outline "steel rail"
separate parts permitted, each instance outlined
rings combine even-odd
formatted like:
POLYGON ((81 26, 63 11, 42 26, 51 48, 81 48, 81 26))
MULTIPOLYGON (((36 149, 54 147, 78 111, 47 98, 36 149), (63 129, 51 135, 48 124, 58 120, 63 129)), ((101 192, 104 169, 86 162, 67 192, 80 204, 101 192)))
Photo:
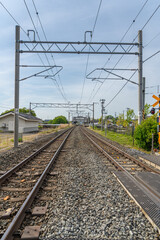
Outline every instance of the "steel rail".
POLYGON ((108 158, 109 158, 110 162, 119 170, 124 171, 126 170, 117 162, 116 161, 113 157, 112 157, 101 147, 90 137, 81 129, 84 135, 98 148, 103 154, 104 155, 108 158))
POLYGON ((11 240, 15 237, 13 235, 15 231, 17 231, 22 222, 25 217, 26 212, 27 210, 31 205, 34 199, 42 184, 45 178, 49 172, 52 166, 63 147, 69 136, 73 130, 75 128, 71 128, 69 132, 61 144, 58 148, 51 160, 48 164, 47 166, 40 177, 31 191, 26 199, 22 205, 11 223, 8 228, 5 232, 1 239, 2 240, 11 240))
MULTIPOLYGON (((108 158, 109 158, 110 162, 112 162, 118 170, 120 170, 124 172, 125 172, 126 175, 136 183, 138 184, 140 188, 144 191, 147 191, 150 195, 151 193, 152 197, 158 201, 160 200, 159 194, 158 196, 157 194, 147 183, 143 183, 143 182, 138 180, 122 166, 112 157, 101 147, 91 138, 81 129, 83 133, 97 148, 108 158)), ((87 130, 86 132, 89 134, 87 130)))
POLYGON ((116 151, 120 153, 131 160, 135 163, 137 164, 148 171, 154 172, 155 173, 160 174, 160 171, 153 169, 140 161, 135 158, 122 150, 103 140, 94 134, 87 130, 86 130, 89 134, 96 138, 100 141, 107 145, 116 151))
POLYGON ((60 137, 68 131, 70 130, 70 128, 66 130, 61 133, 56 137, 47 143, 42 147, 40 148, 35 152, 28 157, 26 158, 21 162, 8 171, 0 177, 0 185, 15 172, 18 170, 25 164, 31 160, 44 150, 46 148, 50 145, 60 137))
MULTIPOLYGON (((114 159, 99 146, 92 138, 88 136, 90 132, 86 131, 85 130, 86 134, 82 129, 83 134, 98 148, 101 152, 111 160, 112 160, 115 165, 120 166, 120 167, 124 174, 125 177, 125 175, 133 182, 131 183, 136 185, 135 186, 141 190, 146 196, 146 198, 149 198, 152 202, 152 204, 156 204, 156 205, 159 210, 160 202, 160 196, 156 193, 152 187, 142 181, 140 181, 137 179, 130 173, 125 169, 114 159)), ((155 217, 156 218, 151 217, 150 213, 146 211, 146 210, 143 205, 141 207, 141 205, 138 201, 126 187, 121 181, 116 174, 116 173, 113 172, 114 178, 115 176, 127 193, 136 203, 140 208, 145 215, 146 217, 153 226, 155 228, 160 232, 159 225, 157 225, 157 218, 155 217)), ((95 135, 94 136, 96 139, 95 135)))

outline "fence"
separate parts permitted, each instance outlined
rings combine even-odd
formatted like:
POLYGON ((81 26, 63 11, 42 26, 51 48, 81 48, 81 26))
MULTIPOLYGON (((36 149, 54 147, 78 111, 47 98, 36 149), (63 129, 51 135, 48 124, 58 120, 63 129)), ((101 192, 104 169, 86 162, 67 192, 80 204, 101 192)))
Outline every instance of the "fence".
POLYGON ((13 134, 0 134, 0 149, 1 149, 13 146, 14 145, 13 138, 14 138, 13 134))
MULTIPOLYGON (((108 125, 107 127, 107 131, 110 131, 115 132, 120 134, 124 134, 133 136, 134 134, 134 126, 124 127, 120 127, 116 125, 108 125)), ((100 126, 99 124, 95 126, 99 129, 101 128, 101 125, 100 126)), ((104 127, 103 128, 104 130, 104 127)))

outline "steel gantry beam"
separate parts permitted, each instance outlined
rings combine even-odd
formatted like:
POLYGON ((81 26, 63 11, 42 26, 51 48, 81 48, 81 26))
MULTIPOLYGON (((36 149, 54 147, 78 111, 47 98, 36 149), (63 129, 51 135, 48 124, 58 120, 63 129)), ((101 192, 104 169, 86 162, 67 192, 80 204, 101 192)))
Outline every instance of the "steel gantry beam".
MULTIPOLYGON (((15 52, 15 102, 14 106, 15 112, 14 135, 14 148, 18 147, 18 140, 19 118, 19 82, 20 56, 21 53, 45 53, 79 54, 109 54, 132 55, 137 55, 139 59, 139 92, 141 92, 142 86, 142 31, 139 31, 139 36, 138 43, 134 43, 108 42, 87 42, 85 37, 83 42, 53 41, 36 41, 35 36, 35 32, 33 41, 24 41, 20 39, 20 26, 16 26, 15 52), (134 47, 138 47, 138 52, 134 51, 134 47)), ((143 100, 139 99, 139 112, 141 112, 141 104, 143 100)), ((139 117, 139 122, 141 121, 141 117, 139 117)), ((94 109, 93 111, 93 117, 94 115, 94 109)), ((32 29, 28 31, 33 31, 32 29)), ((94 121, 93 126, 94 128, 94 121)))
POLYGON ((38 108, 36 107, 45 108, 73 108, 78 110, 79 109, 87 109, 91 111, 92 111, 92 108, 93 104, 84 104, 76 103, 78 104, 66 103, 30 103, 30 110, 33 109, 38 108))
POLYGON ((113 42, 115 43, 107 42, 70 42, 50 41, 24 41, 20 40, 19 42, 22 47, 19 52, 22 53, 51 53, 80 54, 123 54, 134 55, 138 55, 138 52, 134 51, 130 51, 128 50, 128 46, 138 46, 138 43, 123 43, 113 42), (89 47, 90 51, 87 51, 89 47))

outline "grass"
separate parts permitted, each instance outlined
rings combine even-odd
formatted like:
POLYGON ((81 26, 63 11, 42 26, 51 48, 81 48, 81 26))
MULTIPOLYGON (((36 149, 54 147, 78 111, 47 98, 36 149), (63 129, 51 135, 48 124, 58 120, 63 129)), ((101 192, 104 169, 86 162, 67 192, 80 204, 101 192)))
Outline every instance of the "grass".
POLYGON ((123 134, 118 133, 110 131, 107 131, 107 136, 105 136, 105 131, 103 131, 95 129, 93 130, 92 128, 90 129, 105 137, 122 145, 126 147, 131 148, 142 151, 149 154, 150 152, 151 154, 151 151, 147 151, 143 149, 139 148, 138 143, 137 145, 136 140, 134 140, 134 146, 133 143, 133 137, 129 135, 123 134))
MULTIPOLYGON (((24 142, 28 142, 33 141, 38 138, 38 137, 42 135, 46 135, 51 133, 56 132, 62 129, 68 128, 69 126, 65 124, 62 124, 56 128, 52 128, 45 130, 41 130, 40 132, 36 133, 32 134, 34 133, 28 134, 23 134, 23 137, 21 138, 19 138, 19 144, 23 144, 24 142)), ((13 134, 2 133, 2 135, 0 132, 0 151, 4 151, 4 150, 12 148, 14 145, 14 138, 13 134)))

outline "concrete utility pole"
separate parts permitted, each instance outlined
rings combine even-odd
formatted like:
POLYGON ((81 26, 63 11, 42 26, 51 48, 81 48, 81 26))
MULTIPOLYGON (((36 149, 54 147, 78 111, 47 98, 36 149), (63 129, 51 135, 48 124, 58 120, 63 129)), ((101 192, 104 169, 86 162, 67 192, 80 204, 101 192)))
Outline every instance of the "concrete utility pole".
POLYGON ((144 121, 145 117, 145 108, 144 110, 145 104, 145 77, 143 77, 142 80, 142 118, 144 121))
POLYGON ((20 26, 16 26, 16 31, 15 48, 15 93, 14 110, 14 148, 17 148, 18 146, 18 140, 19 124, 19 68, 20 58, 19 54, 20 46, 19 39, 20 41, 20 26))
POLYGON ((100 99, 101 103, 101 117, 102 115, 101 124, 101 131, 103 131, 103 117, 104 107, 105 99, 100 99))
POLYGON ((93 103, 93 130, 94 128, 94 101, 93 103))
POLYGON ((143 69, 142 54, 142 30, 139 30, 138 33, 138 41, 139 45, 138 50, 139 48, 138 63, 138 79, 139 87, 138 102, 138 124, 140 124, 142 120, 142 110, 143 108, 142 103, 143 105, 142 100, 142 83, 143 69))

